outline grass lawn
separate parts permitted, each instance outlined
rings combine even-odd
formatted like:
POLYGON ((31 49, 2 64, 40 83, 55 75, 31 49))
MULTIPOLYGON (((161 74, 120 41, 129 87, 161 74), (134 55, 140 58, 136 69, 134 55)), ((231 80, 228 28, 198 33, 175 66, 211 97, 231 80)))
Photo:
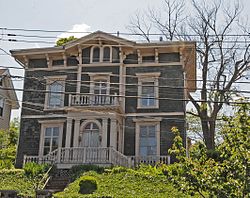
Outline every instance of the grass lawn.
POLYGON ((81 178, 77 179, 72 183, 62 192, 53 195, 58 198, 65 197, 112 197, 116 198, 123 197, 129 198, 142 197, 148 198, 152 197, 157 198, 172 198, 176 197, 180 198, 189 197, 176 189, 167 181, 166 176, 159 174, 153 174, 144 170, 145 171, 138 171, 130 169, 120 168, 122 169, 116 168, 118 169, 108 170, 103 173, 99 174, 92 171, 83 173, 83 175, 87 175, 92 176, 96 179, 98 184, 98 188, 93 194, 83 195, 78 193, 79 189, 79 183, 81 178))
POLYGON ((8 170, 6 169, 2 169, 4 170, 0 170, 0 189, 3 190, 15 190, 19 191, 19 194, 25 196, 33 196, 34 198, 35 192, 35 188, 36 184, 40 181, 37 179, 33 179, 29 178, 24 174, 24 170, 20 169, 12 169, 8 170))

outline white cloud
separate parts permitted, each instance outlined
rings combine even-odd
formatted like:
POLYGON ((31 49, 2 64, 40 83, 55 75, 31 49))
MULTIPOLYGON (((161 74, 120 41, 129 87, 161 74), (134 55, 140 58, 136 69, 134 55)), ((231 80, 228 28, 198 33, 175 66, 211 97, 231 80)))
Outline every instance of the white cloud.
POLYGON ((75 36, 73 37, 79 38, 84 36, 88 34, 89 34, 90 30, 90 26, 84 23, 80 24, 77 24, 73 25, 72 29, 67 32, 61 34, 57 36, 58 40, 60 38, 65 38, 71 36, 75 36))

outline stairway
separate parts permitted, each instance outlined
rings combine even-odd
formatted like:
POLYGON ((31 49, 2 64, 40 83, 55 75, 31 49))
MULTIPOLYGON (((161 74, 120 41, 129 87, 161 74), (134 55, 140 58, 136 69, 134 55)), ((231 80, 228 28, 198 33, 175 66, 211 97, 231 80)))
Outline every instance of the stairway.
POLYGON ((69 171, 68 169, 58 169, 52 172, 50 177, 51 177, 49 181, 45 187, 45 190, 49 190, 51 192, 59 192, 63 191, 65 187, 69 184, 70 180, 69 171))

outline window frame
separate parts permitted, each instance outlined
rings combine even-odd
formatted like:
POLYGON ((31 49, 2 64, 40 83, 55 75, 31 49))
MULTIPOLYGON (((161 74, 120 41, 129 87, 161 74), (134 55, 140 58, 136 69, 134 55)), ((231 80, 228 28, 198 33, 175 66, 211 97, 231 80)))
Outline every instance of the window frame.
POLYGON ((95 45, 91 47, 90 54, 90 63, 112 63, 112 58, 113 54, 112 51, 113 51, 112 46, 108 45, 101 45, 103 46, 97 45, 95 45), (94 55, 94 50, 95 48, 99 48, 99 61, 94 61, 93 57, 94 55), (110 51, 109 52, 110 56, 109 54, 109 60, 104 60, 104 50, 105 48, 109 48, 110 51))
MULTIPOLYGON (((135 155, 136 157, 140 157, 140 128, 143 126, 155 126, 156 128, 156 132, 155 130, 156 136, 156 144, 157 142, 156 149, 156 155, 154 156, 160 156, 160 123, 162 119, 161 117, 156 117, 158 118, 146 119, 133 119, 133 120, 136 124, 135 147, 135 155)), ((147 156, 151 156, 153 155, 149 155, 147 156)), ((146 156, 141 156, 144 157, 146 156)))
POLYGON ((0 108, 1 110, 0 110, 0 118, 3 118, 4 117, 4 109, 5 109, 5 98, 3 96, 0 95, 0 108), (1 103, 2 103, 2 106, 1 106, 1 103), (2 102, 1 102, 2 101, 2 102))
POLYGON ((60 109, 64 108, 65 92, 64 94, 65 90, 65 81, 67 77, 68 76, 48 76, 50 77, 46 77, 46 88, 45 101, 44 108, 45 110, 54 109, 60 109), (54 83, 56 82, 60 82, 61 83, 58 83, 62 85, 61 102, 61 106, 50 106, 49 102, 50 98, 50 86, 54 83))
MULTIPOLYGON (((136 75, 138 78, 138 86, 137 103, 137 108, 140 109, 155 109, 159 108, 159 80, 160 72, 157 72, 153 73, 136 73, 136 75), (143 83, 150 83, 150 82, 154 83, 154 98, 151 98, 155 100, 155 101, 153 105, 142 105, 142 100, 144 99, 142 95, 143 87, 143 83)), ((149 97, 148 99, 150 100, 149 97)))
MULTIPOLYGON (((59 129, 58 144, 58 148, 60 148, 62 147, 62 143, 63 129, 65 120, 47 120, 45 121, 39 121, 39 122, 41 125, 40 137, 39 152, 39 157, 42 157, 44 154, 44 148, 45 138, 45 134, 46 128, 54 128, 58 127, 59 129)), ((51 144, 50 146, 52 146, 51 144)))

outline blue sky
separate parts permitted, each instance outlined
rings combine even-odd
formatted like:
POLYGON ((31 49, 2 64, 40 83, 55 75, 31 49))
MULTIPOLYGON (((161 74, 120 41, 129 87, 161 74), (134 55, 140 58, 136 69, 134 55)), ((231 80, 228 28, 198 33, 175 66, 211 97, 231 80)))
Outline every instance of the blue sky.
MULTIPOLYGON (((72 30, 75 26, 74 30, 87 31, 93 31, 100 30, 108 32, 129 32, 126 28, 130 21, 130 17, 138 11, 149 8, 157 8, 162 7, 163 0, 102 0, 22 0, 0 0, 0 26, 7 28, 41 29, 50 30, 72 30)), ((11 49, 42 47, 49 46, 44 44, 28 43, 23 43, 5 42, 0 40, 0 47, 7 51, 11 49)), ((10 56, 3 55, 4 53, 0 51, 0 65, 15 67, 20 67, 10 56)), ((244 18, 249 16, 250 4, 250 0, 242 0, 242 4, 244 5, 245 13, 244 18)), ((0 34, 13 33, 40 35, 40 33, 29 33, 13 31, 2 31, 0 34)), ((23 75, 23 71, 19 70, 11 69, 11 75, 23 75)), ((14 81, 15 88, 23 88, 22 80, 14 81)), ((19 116, 21 110, 13 112, 13 117, 19 116)), ((22 98, 21 92, 17 92, 20 101, 22 98)), ((61 33, 51 34, 46 35, 55 36, 59 36, 61 33)), ((234 0, 225 0, 229 5, 234 0)), ((8 38, 4 35, 0 35, 4 39, 8 38)))

